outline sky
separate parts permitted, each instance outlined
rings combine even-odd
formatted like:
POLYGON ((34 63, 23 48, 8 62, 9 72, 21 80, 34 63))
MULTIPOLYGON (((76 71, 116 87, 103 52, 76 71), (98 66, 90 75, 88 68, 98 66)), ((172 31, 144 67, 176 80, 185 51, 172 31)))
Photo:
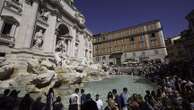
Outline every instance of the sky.
POLYGON ((160 20, 164 30, 165 37, 170 37, 178 35, 183 30, 188 28, 188 23, 185 17, 193 8, 194 10, 194 0, 75 0, 75 4, 78 9, 83 13, 86 18, 86 25, 88 28, 90 30, 95 34, 103 32, 109 32, 117 30, 123 28, 153 20, 158 19, 160 20))

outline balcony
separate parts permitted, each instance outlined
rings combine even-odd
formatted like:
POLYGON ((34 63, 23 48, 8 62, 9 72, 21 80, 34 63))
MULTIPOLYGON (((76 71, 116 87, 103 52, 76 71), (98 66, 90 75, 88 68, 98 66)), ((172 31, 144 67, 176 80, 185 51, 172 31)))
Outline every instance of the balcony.
POLYGON ((13 36, 2 34, 0 34, 0 43, 3 44, 7 45, 11 47, 14 46, 15 38, 13 36))
POLYGON ((22 6, 23 7, 21 3, 19 1, 15 0, 6 0, 5 3, 5 8, 10 9, 10 10, 15 12, 21 14, 22 10, 22 6))

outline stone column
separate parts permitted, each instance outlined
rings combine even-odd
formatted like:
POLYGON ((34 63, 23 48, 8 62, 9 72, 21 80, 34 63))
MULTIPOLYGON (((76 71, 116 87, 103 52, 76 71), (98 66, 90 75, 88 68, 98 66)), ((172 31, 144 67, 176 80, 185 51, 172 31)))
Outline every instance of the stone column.
POLYGON ((73 38, 70 42, 70 56, 73 57, 74 57, 73 50, 74 50, 73 45, 73 38))
POLYGON ((68 40, 67 45, 67 54, 70 58, 71 54, 70 55, 71 48, 71 40, 68 40))
POLYGON ((14 37, 15 31, 16 29, 16 25, 13 25, 10 32, 10 36, 13 37, 14 37))
POLYGON ((145 40, 147 48, 149 49, 150 47, 149 35, 146 34, 145 36, 145 40))
POLYGON ((47 53, 51 53, 55 51, 56 39, 55 30, 57 18, 55 15, 51 15, 48 17, 48 21, 47 22, 49 26, 46 30, 44 36, 43 51, 47 53))
POLYGON ((75 32, 75 28, 74 28, 71 26, 69 26, 69 33, 72 38, 70 40, 70 48, 69 46, 70 52, 69 51, 70 57, 74 57, 75 56, 74 53, 74 48, 75 36, 76 36, 75 32))
POLYGON ((2 30, 4 21, 2 21, 4 20, 0 18, 0 33, 2 30))

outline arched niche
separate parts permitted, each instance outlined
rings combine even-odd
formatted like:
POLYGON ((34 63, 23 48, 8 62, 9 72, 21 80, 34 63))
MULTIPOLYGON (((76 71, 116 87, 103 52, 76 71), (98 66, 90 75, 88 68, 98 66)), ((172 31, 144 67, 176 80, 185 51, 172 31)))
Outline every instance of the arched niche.
POLYGON ((70 45, 69 43, 70 43, 72 37, 69 35, 70 32, 68 27, 64 24, 59 24, 56 30, 56 37, 57 35, 56 42, 56 47, 55 51, 58 52, 63 52, 67 53, 68 49, 70 45))
POLYGON ((67 34, 69 34, 69 28, 64 24, 60 24, 57 28, 57 36, 63 36, 67 34))
POLYGON ((17 27, 21 24, 19 22, 15 17, 6 15, 2 15, 1 17, 2 21, 2 23, 0 27, 0 42, 7 45, 7 44, 12 47, 15 45, 15 36, 17 27))

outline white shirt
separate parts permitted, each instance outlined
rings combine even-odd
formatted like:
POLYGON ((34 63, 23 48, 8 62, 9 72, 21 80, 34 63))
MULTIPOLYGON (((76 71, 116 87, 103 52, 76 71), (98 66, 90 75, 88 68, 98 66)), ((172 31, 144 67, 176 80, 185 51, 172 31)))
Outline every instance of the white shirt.
POLYGON ((79 98, 78 94, 74 93, 70 96, 70 103, 71 105, 75 104, 79 104, 77 105, 81 104, 79 102, 79 98))
POLYGON ((96 102, 98 109, 98 110, 102 110, 103 104, 102 100, 100 99, 97 101, 96 102))

